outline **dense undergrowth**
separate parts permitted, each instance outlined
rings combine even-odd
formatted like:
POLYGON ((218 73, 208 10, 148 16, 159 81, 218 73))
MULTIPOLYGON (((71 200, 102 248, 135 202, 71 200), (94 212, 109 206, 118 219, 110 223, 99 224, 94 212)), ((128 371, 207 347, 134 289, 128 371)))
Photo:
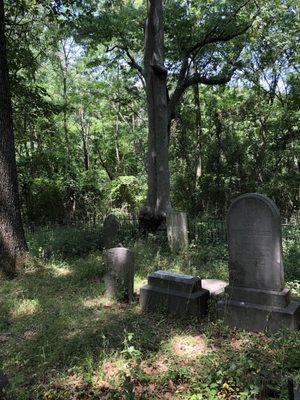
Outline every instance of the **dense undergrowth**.
MULTIPOLYGON (((32 253, 37 259, 16 280, 1 280, 0 293, 0 318, 1 364, 10 382, 4 395, 4 399, 51 399, 55 400, 96 399, 272 399, 287 399, 287 378, 291 376, 300 383, 300 332, 283 331, 271 336, 266 332, 256 334, 230 329, 217 320, 213 304, 209 317, 205 320, 176 320, 160 315, 147 315, 140 312, 137 298, 132 305, 116 304, 104 296, 102 257, 96 232, 75 232, 72 228, 38 231, 28 236, 32 253), (93 252, 88 253, 90 246, 93 252)), ((129 243, 135 252, 135 291, 144 283, 149 272, 158 269, 171 269, 196 274, 206 278, 227 278, 227 251, 225 245, 197 247, 192 244, 188 252, 180 255, 171 255, 165 243, 152 237, 145 241, 139 240, 129 243)), ((300 296, 299 250, 294 240, 284 243, 284 258, 287 281, 295 296, 300 296)))

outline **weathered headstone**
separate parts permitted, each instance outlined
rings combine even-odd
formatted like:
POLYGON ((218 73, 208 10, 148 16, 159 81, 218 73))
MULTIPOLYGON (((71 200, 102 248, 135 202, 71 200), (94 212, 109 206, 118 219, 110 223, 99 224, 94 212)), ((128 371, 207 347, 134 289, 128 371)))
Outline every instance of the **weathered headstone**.
POLYGON ((103 230, 102 237, 103 247, 107 249, 113 247, 117 245, 119 241, 120 225, 119 219, 114 215, 113 214, 109 214, 105 219, 103 225, 103 230))
POLYGON ((254 193, 240 196, 233 201, 228 211, 227 220, 227 227, 229 254, 229 286, 224 290, 228 295, 228 299, 219 301, 219 311, 227 323, 234 326, 252 331, 266 330, 273 332, 285 327, 299 329, 300 303, 290 300, 290 291, 284 288, 284 272, 282 258, 282 247, 280 213, 274 202, 263 195, 254 193))
POLYGON ((156 311, 179 315, 183 317, 196 316, 202 316, 206 314, 208 306, 209 292, 201 287, 201 279, 198 277, 167 271, 158 271, 148 275, 148 284, 140 289, 140 303, 142 310, 155 312, 156 311))
POLYGON ((177 212, 171 211, 173 212, 168 213, 166 218, 167 228, 167 235, 170 248, 174 252, 178 252, 186 250, 188 247, 188 232, 187 217, 186 213, 182 212, 177 212))
POLYGON ((106 291, 106 295, 119 301, 131 302, 133 296, 134 280, 134 257, 133 252, 126 248, 122 247, 116 247, 104 251, 103 256, 104 261, 105 265, 105 272, 104 279, 106 291))

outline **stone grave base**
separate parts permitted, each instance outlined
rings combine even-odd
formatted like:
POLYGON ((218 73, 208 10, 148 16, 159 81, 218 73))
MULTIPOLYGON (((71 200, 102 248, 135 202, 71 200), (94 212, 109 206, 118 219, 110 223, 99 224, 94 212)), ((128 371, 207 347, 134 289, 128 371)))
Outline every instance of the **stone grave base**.
POLYGON ((223 319, 225 323, 231 326, 251 331, 263 331, 265 330, 271 333, 277 332, 279 329, 288 328, 294 330, 300 329, 300 303, 295 301, 290 302, 290 304, 285 307, 277 307, 265 305, 248 303, 243 301, 229 300, 222 300, 218 302, 218 316, 223 319))
POLYGON ((190 294, 186 294, 173 290, 166 290, 162 288, 156 288, 149 285, 147 285, 140 289, 140 303, 142 310, 147 311, 163 312, 183 316, 181 317, 192 316, 203 316, 207 314, 208 306, 209 292, 204 289, 200 289, 198 292, 190 294))
POLYGON ((245 287, 231 286, 227 286, 224 291, 228 294, 228 298, 233 301, 243 302, 253 304, 263 305, 281 308, 287 307, 290 303, 290 289, 285 288, 281 291, 269 290, 249 288, 245 287))
POLYGON ((201 279, 193 276, 174 273, 166 271, 158 271, 148 276, 148 284, 140 289, 140 304, 143 311, 158 312, 162 312, 177 315, 184 317, 191 317, 203 316, 207 313, 208 309, 209 291, 205 289, 201 288, 201 279))

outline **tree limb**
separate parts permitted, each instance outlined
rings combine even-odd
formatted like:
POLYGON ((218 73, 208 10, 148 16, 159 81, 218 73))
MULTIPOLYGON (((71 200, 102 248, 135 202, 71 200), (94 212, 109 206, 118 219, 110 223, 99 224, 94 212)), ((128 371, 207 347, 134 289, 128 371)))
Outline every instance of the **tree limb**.
POLYGON ((181 84, 177 86, 170 98, 168 106, 168 111, 169 119, 170 121, 173 115, 174 115, 175 107, 184 92, 188 87, 198 83, 208 85, 218 85, 228 83, 232 77, 233 74, 237 68, 233 68, 229 73, 208 77, 199 73, 194 73, 193 75, 181 82, 181 84))
MULTIPOLYGON (((216 34, 219 25, 216 25, 198 42, 192 46, 183 54, 182 63, 178 78, 178 86, 180 86, 185 78, 190 65, 189 61, 191 57, 193 61, 201 49, 206 45, 221 42, 227 42, 247 32, 247 31, 252 25, 257 15, 257 12, 247 24, 241 27, 234 32, 227 32, 227 33, 223 30, 216 34)), ((251 0, 246 0, 231 14, 230 18, 226 22, 227 26, 237 15, 251 0)), ((254 1, 255 5, 259 10, 259 7, 255 0, 254 1)))

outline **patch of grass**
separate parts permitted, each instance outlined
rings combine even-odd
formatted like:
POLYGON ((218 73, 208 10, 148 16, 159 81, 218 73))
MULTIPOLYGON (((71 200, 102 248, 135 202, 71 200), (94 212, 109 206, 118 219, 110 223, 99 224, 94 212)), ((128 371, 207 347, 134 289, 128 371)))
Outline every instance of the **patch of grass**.
POLYGON ((35 228, 35 231, 27 231, 27 239, 30 251, 33 256, 48 259, 64 259, 76 257, 80 257, 98 249, 102 249, 101 227, 97 226, 93 227, 83 227, 80 229, 75 226, 58 226, 47 226, 35 228))
MULTIPOLYGON (((177 320, 161 315, 142 314, 137 302, 130 304, 118 304, 104 296, 102 252, 94 252, 83 257, 63 259, 54 255, 50 260, 29 265, 19 277, 13 280, 2 280, 0 288, 0 362, 10 381, 5 396, 7 400, 27 400, 50 399, 57 400, 80 399, 220 399, 287 399, 286 379, 289 375, 300 382, 300 333, 288 331, 269 336, 229 329, 213 317, 209 320, 177 320)), ((227 278, 227 260, 226 245, 208 246, 197 249, 192 246, 187 253, 172 255, 167 246, 150 237, 147 241, 137 240, 134 245, 136 272, 135 289, 143 283, 149 272, 159 269, 170 269, 199 275, 206 278, 227 278)), ((291 273, 291 285, 297 293, 295 274, 291 273)), ((32 246, 38 247, 42 237, 32 238, 32 246)), ((58 248, 60 241, 55 237, 58 248)))

